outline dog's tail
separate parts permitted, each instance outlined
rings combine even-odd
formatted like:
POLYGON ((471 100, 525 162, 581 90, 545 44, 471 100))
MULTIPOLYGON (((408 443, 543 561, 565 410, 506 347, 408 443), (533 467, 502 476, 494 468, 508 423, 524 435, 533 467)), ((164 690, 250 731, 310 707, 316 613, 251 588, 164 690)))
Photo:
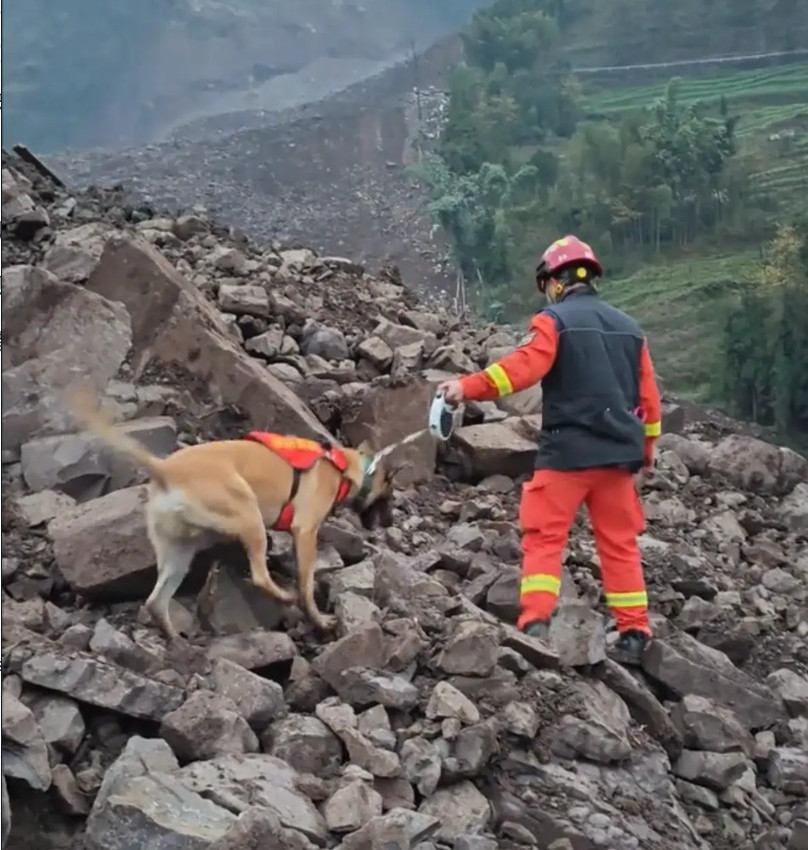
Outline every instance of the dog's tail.
POLYGON ((141 443, 114 427, 112 418, 99 408, 99 398, 90 386, 82 386, 72 391, 68 396, 69 405, 76 420, 112 448, 139 464, 147 470, 152 480, 165 490, 167 482, 163 468, 163 460, 154 455, 141 443))

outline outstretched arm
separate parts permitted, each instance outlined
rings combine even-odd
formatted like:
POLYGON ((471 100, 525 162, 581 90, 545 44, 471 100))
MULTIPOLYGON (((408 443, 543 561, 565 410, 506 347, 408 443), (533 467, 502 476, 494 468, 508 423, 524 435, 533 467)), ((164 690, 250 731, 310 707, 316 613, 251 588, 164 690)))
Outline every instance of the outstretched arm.
POLYGON ((654 371, 647 340, 644 340, 640 360, 640 403, 645 424, 645 465, 649 467, 653 465, 655 454, 655 444, 661 433, 661 403, 660 394, 654 371))
POLYGON ((479 372, 464 377, 459 380, 464 398, 471 401, 494 400, 525 389, 541 381, 551 368, 555 360, 558 346, 558 334, 554 319, 546 313, 540 313, 532 318, 528 338, 516 350, 479 372))

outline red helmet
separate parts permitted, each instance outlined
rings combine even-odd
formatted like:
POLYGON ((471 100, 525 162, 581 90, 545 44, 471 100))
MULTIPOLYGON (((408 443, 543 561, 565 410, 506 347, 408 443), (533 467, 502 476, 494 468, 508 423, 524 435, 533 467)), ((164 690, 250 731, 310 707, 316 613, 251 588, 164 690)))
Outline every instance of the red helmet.
POLYGON ((602 267, 590 246, 573 235, 567 235, 551 244, 543 253, 536 271, 536 279, 541 289, 549 278, 556 276, 562 269, 577 264, 592 271, 597 276, 601 276, 603 272, 602 267))

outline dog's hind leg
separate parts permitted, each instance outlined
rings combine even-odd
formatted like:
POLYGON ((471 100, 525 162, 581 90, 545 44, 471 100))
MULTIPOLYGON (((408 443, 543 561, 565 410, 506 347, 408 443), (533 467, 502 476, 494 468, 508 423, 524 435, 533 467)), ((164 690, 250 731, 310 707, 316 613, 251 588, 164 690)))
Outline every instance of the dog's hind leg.
POLYGON ((288 604, 295 600, 295 595, 291 592, 282 588, 273 580, 268 571, 266 563, 267 547, 267 534, 263 518, 256 502, 241 515, 238 525, 227 529, 242 542, 249 561, 252 583, 279 601, 288 604))
POLYGON ((335 618, 319 612, 314 596, 315 586, 314 576, 317 564, 317 529, 302 529, 293 527, 292 532, 294 540, 298 574, 300 598, 303 609, 310 620, 316 627, 327 632, 335 627, 335 618))
POLYGON ((188 573, 198 547, 190 541, 167 540, 155 535, 152 540, 157 556, 157 566, 158 576, 157 581, 145 604, 145 608, 154 621, 170 640, 176 639, 179 635, 171 622, 169 612, 169 603, 188 573))

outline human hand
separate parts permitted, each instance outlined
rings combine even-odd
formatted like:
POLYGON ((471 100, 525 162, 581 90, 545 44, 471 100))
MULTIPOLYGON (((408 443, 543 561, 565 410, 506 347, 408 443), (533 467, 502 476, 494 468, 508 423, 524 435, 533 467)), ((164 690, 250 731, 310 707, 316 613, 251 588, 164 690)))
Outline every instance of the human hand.
POLYGON ((438 391, 443 393, 445 401, 452 406, 456 406, 463 402, 464 398, 464 393, 462 384, 460 380, 455 379, 439 384, 438 391))
POLYGON ((655 469, 657 458, 656 440, 649 448, 646 448, 646 453, 643 464, 643 471, 647 474, 651 474, 655 469))

